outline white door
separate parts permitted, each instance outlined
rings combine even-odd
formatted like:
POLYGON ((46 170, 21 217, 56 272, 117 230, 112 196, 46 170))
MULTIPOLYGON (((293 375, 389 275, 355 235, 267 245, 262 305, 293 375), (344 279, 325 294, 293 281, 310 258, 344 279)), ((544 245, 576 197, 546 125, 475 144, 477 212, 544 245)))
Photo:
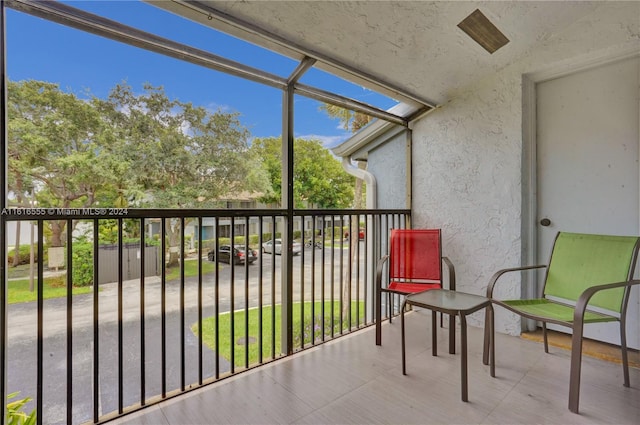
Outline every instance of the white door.
MULTIPOLYGON (((537 212, 538 262, 547 264, 554 236, 559 231, 624 235, 638 235, 640 223, 639 204, 639 176, 640 58, 634 57, 536 84, 537 120, 537 212)), ((637 287, 632 291, 627 319, 627 339, 629 347, 640 348, 640 292, 637 287)), ((618 323, 585 326, 586 337, 616 344, 620 343, 618 323)), ((553 327, 558 330, 567 331, 562 327, 553 327)))

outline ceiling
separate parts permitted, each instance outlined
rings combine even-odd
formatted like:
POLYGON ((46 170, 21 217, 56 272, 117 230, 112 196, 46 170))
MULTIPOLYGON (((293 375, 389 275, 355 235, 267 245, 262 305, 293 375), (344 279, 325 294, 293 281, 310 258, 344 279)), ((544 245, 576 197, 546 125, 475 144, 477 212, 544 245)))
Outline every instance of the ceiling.
POLYGON ((606 5, 602 2, 568 1, 506 1, 484 2, 443 1, 214 1, 148 0, 153 4, 191 19, 300 60, 306 56, 318 59, 318 67, 408 103, 443 104, 469 85, 520 59, 542 42, 546 42, 574 22, 606 5), (456 26, 477 8, 511 41, 491 55, 456 26))

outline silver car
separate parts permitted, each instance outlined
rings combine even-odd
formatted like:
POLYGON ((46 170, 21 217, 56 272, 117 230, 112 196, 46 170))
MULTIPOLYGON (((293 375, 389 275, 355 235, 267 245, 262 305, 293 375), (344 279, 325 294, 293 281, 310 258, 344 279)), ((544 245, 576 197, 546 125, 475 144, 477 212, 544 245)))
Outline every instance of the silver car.
MULTIPOLYGON (((262 244, 263 253, 270 253, 274 252, 275 254, 282 255, 282 239, 276 239, 272 240, 266 242, 262 244)), ((293 255, 298 255, 301 251, 301 244, 293 241, 292 248, 293 255)))

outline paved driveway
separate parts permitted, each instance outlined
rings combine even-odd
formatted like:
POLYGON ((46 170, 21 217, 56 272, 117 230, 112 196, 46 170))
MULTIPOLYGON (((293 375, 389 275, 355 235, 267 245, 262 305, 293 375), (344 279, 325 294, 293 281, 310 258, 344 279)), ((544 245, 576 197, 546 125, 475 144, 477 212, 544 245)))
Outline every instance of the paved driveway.
MULTIPOLYGON (((170 281, 165 284, 167 392, 181 387, 181 353, 179 341, 183 332, 185 348, 185 385, 198 381, 198 340, 189 327, 198 320, 198 280, 188 277, 185 281, 184 304, 185 327, 181 326, 180 281, 170 281)), ((67 328, 66 299, 45 300, 43 341, 44 364, 44 423, 65 423, 67 386, 66 379, 67 328)), ((73 356, 73 421, 79 423, 91 420, 94 340, 93 329, 93 294, 73 296, 72 318, 73 356)), ((36 351, 37 319, 36 302, 9 305, 8 392, 21 391, 22 396, 36 396, 36 351)), ((99 296, 99 404, 100 414, 118 410, 118 284, 102 284, 99 296)), ((123 394, 125 407, 141 400, 140 353, 141 331, 140 280, 123 282, 123 394)), ((161 283, 157 276, 145 280, 145 390, 147 398, 161 393, 161 334, 161 283)), ((219 312, 225 312, 231 309, 231 278, 233 266, 234 309, 243 309, 247 299, 250 306, 257 306, 260 289, 259 280, 259 267, 256 263, 249 266, 248 279, 243 265, 234 266, 224 265, 219 272, 219 312), (248 287, 248 299, 244 294, 248 287)), ((272 255, 264 255, 262 293, 266 304, 270 303, 271 293, 275 288, 276 302, 280 303, 280 256, 275 257, 275 285, 272 281, 272 255)), ((300 282, 304 276, 305 299, 310 299, 312 269, 310 259, 310 250, 306 250, 304 269, 298 258, 294 262, 294 281, 300 282)), ((203 276, 203 317, 214 315, 214 273, 203 276)), ((334 279, 335 294, 339 296, 340 275, 346 270, 346 259, 341 268, 338 260, 331 271, 325 263, 325 280, 334 279)), ((204 346, 203 351, 203 375, 205 379, 214 375, 216 354, 204 346)), ((229 371, 229 365, 225 359, 219 358, 220 374, 229 371)), ((324 289, 316 282, 316 297, 320 297, 322 290, 329 297, 329 284, 324 289)), ((315 268, 315 280, 319 282, 322 265, 317 258, 315 268)), ((294 288, 294 299, 300 299, 302 286, 298 283, 294 288)))

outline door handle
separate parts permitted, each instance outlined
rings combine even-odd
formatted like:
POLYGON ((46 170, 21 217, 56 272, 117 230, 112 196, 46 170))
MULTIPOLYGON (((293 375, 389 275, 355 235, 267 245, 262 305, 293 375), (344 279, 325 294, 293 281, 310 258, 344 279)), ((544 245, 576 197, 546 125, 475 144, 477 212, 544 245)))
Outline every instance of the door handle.
POLYGON ((540 221, 540 225, 544 226, 545 227, 549 226, 551 223, 551 222, 548 218, 544 218, 540 221))

